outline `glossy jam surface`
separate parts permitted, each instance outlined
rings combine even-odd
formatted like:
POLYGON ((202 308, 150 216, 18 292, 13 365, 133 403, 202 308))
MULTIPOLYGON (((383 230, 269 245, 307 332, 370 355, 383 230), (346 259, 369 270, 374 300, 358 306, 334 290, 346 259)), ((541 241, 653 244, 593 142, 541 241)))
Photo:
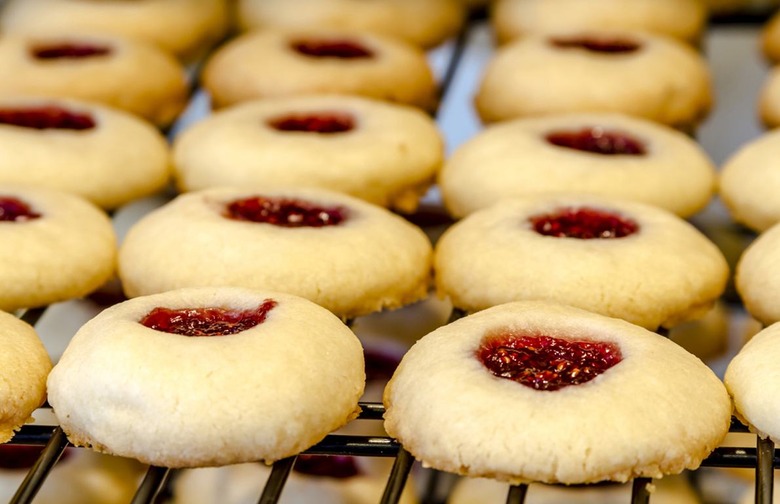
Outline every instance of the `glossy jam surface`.
POLYGON ((289 114, 273 118, 268 121, 269 126, 279 131, 290 132, 300 132, 324 134, 331 134, 348 132, 354 129, 355 125, 354 117, 350 114, 345 112, 322 112, 320 113, 311 113, 289 114))
POLYGON ((42 215, 34 211, 31 208, 27 203, 19 199, 13 197, 0 195, 0 222, 23 222, 33 220, 41 217, 42 215))
POLYGON ((234 201, 226 206, 225 216, 231 219, 261 223, 265 223, 285 227, 321 227, 338 225, 346 219, 346 210, 340 207, 322 207, 307 201, 283 198, 272 198, 257 196, 234 201))
POLYGON ((356 59, 361 59, 372 58, 374 55, 373 51, 356 41, 347 39, 308 39, 306 40, 299 40, 291 43, 291 48, 300 54, 314 58, 356 59))
POLYGON ((606 54, 622 54, 631 53, 637 51, 641 48, 641 44, 633 40, 626 38, 586 37, 557 37, 550 39, 550 43, 555 47, 566 49, 583 49, 592 52, 606 54))
POLYGON ((498 377, 508 379, 537 390, 554 391, 572 385, 585 383, 593 379, 621 361, 622 357, 618 347, 612 343, 588 341, 574 341, 542 335, 519 335, 508 334, 489 337, 485 339, 477 352, 477 357, 490 372, 498 377))
POLYGON ((344 479, 360 475, 361 473, 357 465, 354 457, 348 456, 301 455, 299 455, 294 465, 293 470, 299 473, 311 476, 326 477, 338 479, 344 479))
POLYGON ((49 105, 47 106, 16 108, 0 108, 0 124, 40 130, 55 129, 74 130, 79 131, 93 129, 96 123, 90 114, 74 112, 58 106, 49 105))
MULTIPOLYGON (((27 470, 31 468, 40 456, 44 448, 42 445, 29 445, 7 444, 2 444, 0 447, 0 468, 8 470, 27 470)), ((71 449, 66 449, 63 453, 59 460, 61 462, 68 458, 71 453, 71 449)))
POLYGON ((231 310, 220 308, 204 308, 182 309, 155 308, 140 321, 142 325, 158 331, 187 336, 221 336, 235 334, 256 326, 264 322, 269 312, 278 304, 274 300, 267 299, 255 309, 247 310, 231 310))
POLYGON ((555 146, 602 155, 630 155, 639 156, 647 154, 644 143, 628 134, 615 131, 605 130, 599 127, 593 127, 576 130, 562 130, 549 133, 545 136, 546 141, 555 146))
POLYGON ((41 60, 72 59, 81 59, 111 55, 112 49, 108 46, 86 43, 70 42, 72 43, 40 44, 33 46, 30 50, 31 55, 35 58, 41 60))
POLYGON ((629 236, 639 231, 639 225, 633 220, 605 211, 589 208, 562 208, 554 212, 530 217, 530 222, 536 232, 544 236, 574 238, 579 239, 598 239, 621 238, 629 236))

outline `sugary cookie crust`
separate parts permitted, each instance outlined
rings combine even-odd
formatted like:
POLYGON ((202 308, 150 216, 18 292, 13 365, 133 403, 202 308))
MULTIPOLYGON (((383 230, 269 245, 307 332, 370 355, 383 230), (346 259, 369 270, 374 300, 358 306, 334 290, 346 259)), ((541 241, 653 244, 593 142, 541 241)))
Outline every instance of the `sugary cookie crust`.
POLYGON ((220 48, 206 64, 203 73, 203 83, 218 108, 258 98, 318 93, 353 94, 430 109, 435 106, 435 86, 433 76, 423 52, 415 47, 393 38, 359 32, 329 30, 281 31, 269 29, 242 35, 220 48), (353 40, 365 46, 374 53, 374 57, 357 59, 313 58, 299 54, 289 46, 297 40, 320 40, 353 40))
POLYGON ((780 190, 780 168, 775 160, 780 152, 780 131, 767 133, 743 146, 725 162, 720 172, 719 189, 721 198, 735 221, 742 223, 756 231, 763 232, 780 221, 780 203, 776 196, 780 190))
POLYGON ((424 464, 446 471, 474 477, 488 477, 510 482, 533 481, 573 484, 606 480, 625 481, 637 476, 656 477, 696 468, 726 435, 730 424, 731 404, 723 384, 705 364, 670 341, 631 324, 562 305, 528 302, 491 308, 441 328, 422 338, 406 355, 385 391, 385 428, 424 464), (590 382, 553 391, 539 391, 492 375, 474 355, 485 334, 497 331, 542 334, 566 339, 611 342, 619 346, 623 360, 590 382))
POLYGON ((475 100, 477 111, 484 122, 500 121, 522 116, 541 115, 559 112, 620 112, 681 128, 692 128, 706 116, 712 104, 712 83, 706 63, 694 49, 671 38, 648 34, 600 31, 558 34, 563 38, 583 36, 587 37, 628 39, 640 43, 642 47, 637 51, 625 54, 600 54, 574 48, 559 48, 550 44, 548 36, 530 35, 500 48, 486 69, 475 100))
POLYGON ((592 0, 585 2, 578 0, 499 0, 493 8, 491 19, 498 39, 505 42, 530 34, 550 33, 583 30, 613 30, 644 31, 666 35, 696 45, 707 22, 707 10, 702 0, 592 0))
POLYGON ((65 97, 95 101, 124 110, 144 118, 159 126, 168 126, 184 108, 188 93, 183 67, 170 55, 155 47, 142 42, 105 35, 75 35, 50 33, 44 36, 4 36, 0 41, 0 71, 5 76, 0 82, 0 96, 35 95, 50 97, 65 97), (111 53, 105 56, 77 59, 36 60, 30 53, 30 48, 40 44, 57 44, 62 43, 84 43, 110 47, 111 53))
POLYGON ((439 184, 446 207, 453 216, 461 217, 491 205, 503 198, 546 192, 578 192, 625 198, 661 207, 683 217, 691 216, 706 206, 715 190, 715 168, 705 152, 689 137, 670 128, 638 118, 616 114, 557 114, 544 117, 520 119, 490 127, 456 150, 446 162, 439 176, 439 184), (646 155, 603 155, 556 146, 545 140, 547 134, 562 131, 576 132, 585 128, 595 128, 629 135, 643 143, 646 148, 646 155))
POLYGON ((277 290, 305 297, 343 317, 353 317, 387 308, 396 308, 421 299, 427 295, 432 254, 430 241, 420 229, 386 210, 345 195, 317 189, 282 189, 248 190, 223 188, 185 194, 145 217, 131 228, 120 249, 119 271, 126 294, 133 297, 189 286, 226 285, 277 290), (279 197, 299 199, 328 207, 339 206, 347 209, 347 220, 339 225, 319 228, 286 228, 267 224, 232 220, 222 216, 226 203, 252 196, 279 197))
POLYGON ((454 305, 468 311, 475 311, 506 302, 527 299, 540 299, 565 303, 622 319, 653 330, 660 326, 671 327, 680 322, 703 315, 724 290, 729 272, 726 260, 714 244, 687 222, 663 210, 639 203, 578 195, 551 195, 507 200, 473 214, 448 229, 437 243, 434 268, 437 288, 440 294, 450 296, 454 305), (553 212, 562 208, 594 208, 629 218, 639 224, 639 232, 622 238, 588 240, 543 236, 534 231, 528 219, 532 216, 553 212))
POLYGON ((405 40, 410 43, 424 47, 436 46, 456 33, 464 21, 465 11, 457 0, 376 0, 369 2, 358 0, 297 0, 293 2, 286 0, 239 0, 238 5, 238 23, 243 29, 274 28, 317 29, 326 28, 364 31, 379 33, 405 40))
POLYGON ((83 197, 104 208, 111 209, 160 190, 168 183, 170 168, 169 149, 165 139, 156 128, 134 116, 119 110, 84 101, 56 98, 0 97, 0 110, 50 106, 61 107, 73 112, 90 114, 96 123, 92 129, 78 131, 62 129, 39 130, 0 123, 0 151, 14 154, 0 158, 0 184, 28 184, 72 193, 83 197))
POLYGON ((780 321, 780 307, 777 302, 780 291, 780 277, 778 273, 780 265, 778 251, 780 251, 780 226, 775 226, 758 236, 743 253, 736 266, 735 279, 735 285, 746 309, 754 318, 767 325, 780 321))
POLYGON ((764 126, 768 128, 775 128, 780 126, 780 101, 777 96, 780 96, 780 67, 770 68, 759 93, 758 102, 759 117, 764 126))
POLYGON ((780 353, 780 325, 773 324, 754 336, 739 352, 729 364, 724 377, 725 384, 734 402, 737 417, 763 438, 770 437, 775 443, 780 442, 780 425, 779 421, 780 405, 776 399, 780 393, 778 386, 780 382, 780 371, 777 366, 778 351, 780 353))
POLYGON ((338 96, 303 96, 263 100, 239 105, 217 113, 191 127, 176 138, 174 145, 174 158, 177 184, 184 192, 220 186, 247 187, 267 187, 273 185, 315 186, 346 193, 380 205, 413 211, 431 183, 443 160, 443 141, 432 119, 417 109, 358 97, 338 96), (278 117, 334 113, 349 113, 355 120, 355 128, 347 132, 326 134, 278 131, 267 123, 278 117))
POLYGON ((301 452, 356 416, 365 380, 362 349, 355 335, 336 317, 306 300, 277 292, 221 288, 186 289, 134 299, 107 309, 80 329, 49 377, 49 402, 71 442, 108 453, 135 458, 145 463, 170 467, 193 467, 230 464, 259 460, 272 461, 301 452), (141 325, 139 321, 154 308, 226 307, 232 309, 253 309, 269 298, 278 302, 260 325, 228 336, 191 337, 157 331, 141 325))
POLYGON ((10 314, 0 311, 0 343, 4 346, 0 356, 0 444, 8 441, 21 426, 32 419, 31 414, 46 400, 46 379, 52 365, 49 357, 34 328, 10 314))
POLYGON ((117 249, 116 240, 112 225, 107 215, 91 204, 76 196, 46 189, 0 184, 0 197, 13 197, 29 204, 42 217, 24 222, 0 222, 0 283, 4 286, 0 293, 0 309, 9 311, 21 308, 37 307, 85 295, 95 290, 111 278, 115 269, 117 249))
POLYGON ((124 1, 62 0, 13 0, 6 2, 0 22, 3 34, 27 35, 69 31, 75 33, 102 33, 134 38, 148 42, 185 59, 192 58, 218 39, 226 29, 228 9, 225 0, 166 0, 124 1))

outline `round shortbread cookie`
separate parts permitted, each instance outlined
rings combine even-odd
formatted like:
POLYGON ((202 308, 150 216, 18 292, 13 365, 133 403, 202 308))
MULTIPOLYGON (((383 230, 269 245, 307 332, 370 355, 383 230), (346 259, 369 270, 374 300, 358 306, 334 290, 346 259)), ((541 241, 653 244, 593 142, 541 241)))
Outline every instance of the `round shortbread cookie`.
POLYGON ((52 365, 47 352, 35 331, 30 325, 5 312, 0 311, 0 342, 4 349, 0 354, 0 444, 12 439, 15 432, 32 419, 31 414, 46 400, 46 379, 52 365))
MULTIPOLYGON (((632 485, 628 483, 622 484, 610 484, 573 486, 534 484, 529 486, 524 504, 625 504, 631 502, 632 485)), ((463 478, 455 486, 446 504, 473 504, 498 503, 506 499, 508 488, 507 483, 481 478, 463 478)), ((696 492, 684 476, 673 475, 654 481, 651 502, 655 504, 702 504, 696 492)))
POLYGON ((457 149, 445 164, 439 176, 439 182, 444 202, 450 214, 459 218, 491 205, 503 198, 550 192, 575 192, 620 197, 662 207, 682 217, 693 215, 707 205, 715 190, 715 168, 703 149, 685 134, 659 124, 637 118, 614 114, 557 114, 543 117, 520 119, 491 126, 457 149))
POLYGON ((491 17, 498 41, 505 42, 530 34, 546 34, 572 31, 609 30, 643 31, 665 35, 693 44, 698 43, 707 21, 707 10, 703 0, 498 0, 495 5, 491 17))
POLYGON ((170 55, 151 45, 137 41, 104 35, 49 35, 27 37, 7 36, 0 39, 0 71, 4 77, 0 82, 0 96, 35 95, 49 97, 66 97, 100 102, 140 116, 159 126, 168 126, 183 109, 187 99, 188 91, 183 67, 170 55))
POLYGON ((780 12, 775 12, 774 14, 764 26, 762 30, 761 37, 762 50, 765 57, 773 64, 780 62, 780 12))
POLYGON ((780 126, 780 66, 776 66, 769 70, 769 72, 763 84, 759 93, 758 102, 759 117, 764 126, 768 128, 775 128, 780 126))
POLYGON ((299 453, 356 416, 365 380, 362 349, 356 337, 336 316, 304 299, 276 292, 228 288, 203 288, 179 290, 133 299, 104 310, 78 331, 48 379, 49 401, 70 442, 102 452, 135 458, 145 463, 169 467, 196 467, 264 460, 270 462, 299 453))
POLYGON ((780 163, 776 162, 776 158, 780 152, 780 131, 767 133, 743 146, 725 162, 720 172, 719 187, 720 196, 734 220, 741 223, 758 232, 764 231, 780 221, 780 203, 776 196, 780 190, 780 163))
POLYGON ((358 97, 342 96, 302 96, 250 102, 219 112, 179 134, 174 145, 174 160, 177 185, 183 192, 222 186, 243 187, 265 187, 276 185, 320 187, 346 193, 382 206, 388 206, 411 212, 432 183, 443 160, 443 141, 432 118, 417 109, 358 97))
POLYGON ((0 184, 16 183, 33 185, 72 193, 83 197, 104 208, 111 209, 160 190, 167 184, 170 173, 169 149, 165 138, 151 125, 125 112, 85 101, 51 98, 8 97, 0 99, 0 151, 7 154, 0 157, 0 184))
MULTIPOLYGON (((126 504, 132 500, 145 469, 142 465, 133 460, 98 454, 88 450, 71 448, 67 450, 48 474, 44 483, 35 497, 35 504, 126 504)), ((24 480, 30 469, 41 453, 43 446, 16 445, 2 445, 0 449, 0 501, 9 503, 24 480)))
POLYGON ((708 114, 712 101, 712 85, 707 65, 701 55, 688 45, 664 36, 648 34, 604 31, 588 33, 571 33, 554 36, 529 35, 501 48, 487 66, 476 97, 476 107, 483 121, 492 122, 523 116, 548 114, 558 112, 622 112, 680 128, 691 129, 708 114))
POLYGON ((734 283, 748 313, 766 326, 780 321, 780 307, 777 302, 780 292, 780 229, 780 225, 776 225, 760 235, 747 248, 739 259, 736 267, 734 283))
POLYGON ((715 245, 689 223, 661 209, 634 202, 575 195, 552 195, 543 197, 508 200, 473 214, 449 228, 438 241, 435 254, 436 283, 439 294, 449 296, 455 306, 471 312, 511 301, 538 299, 559 302, 626 320, 649 329, 669 327, 704 314, 725 289, 729 272, 725 258, 715 245))
POLYGON ((130 297, 166 291, 181 287, 226 285, 277 290, 308 298, 346 319, 386 308, 396 308, 421 299, 427 295, 432 253, 430 241, 420 229, 385 209, 342 194, 316 189, 270 189, 259 191, 222 188, 185 194, 145 217, 130 229, 120 249, 119 270, 125 292, 130 297))
POLYGON ((770 438, 776 443, 780 442, 780 425, 778 413, 780 413, 780 403, 777 399, 780 395, 780 372, 777 368, 777 360, 780 355, 780 324, 774 323, 757 334, 749 341, 730 362, 724 377, 725 384, 734 402, 736 416, 754 432, 763 438, 770 438))
POLYGON ((412 105, 431 110, 436 104, 435 81, 424 54, 420 49, 399 40, 379 35, 359 32, 326 30, 292 31, 265 30, 246 34, 235 39, 216 51, 203 69, 203 85, 210 93, 215 106, 220 107, 259 98, 318 93, 352 94, 412 105))
POLYGON ((424 465, 467 476, 487 477, 509 482, 536 481, 550 483, 579 484, 606 480, 625 481, 635 477, 657 477, 696 468, 728 433, 732 406, 723 384, 706 365, 671 341, 632 324, 563 305, 535 302, 520 302, 494 307, 451 323, 422 338, 409 350, 385 391, 385 429, 424 465))
POLYGON ((221 37, 227 26, 227 5, 225 0, 148 0, 144 1, 44 0, 9 0, 4 8, 0 20, 0 29, 4 34, 23 35, 47 35, 51 33, 103 33, 139 39, 155 45, 180 57, 189 59, 201 53, 221 37))
POLYGON ((4 285, 0 293, 0 309, 10 311, 15 309, 36 307, 83 296, 95 290, 111 278, 114 273, 116 258, 116 240, 111 222, 105 213, 77 196, 41 188, 23 186, 1 185, 0 190, 0 244, 0 284, 4 285))
POLYGON ((382 34, 400 39, 422 47, 434 47, 455 34, 463 23, 465 16, 463 7, 458 0, 376 0, 368 2, 361 0, 297 0, 293 2, 286 0, 239 0, 237 16, 239 25, 244 29, 268 28, 317 29, 357 30, 382 34))

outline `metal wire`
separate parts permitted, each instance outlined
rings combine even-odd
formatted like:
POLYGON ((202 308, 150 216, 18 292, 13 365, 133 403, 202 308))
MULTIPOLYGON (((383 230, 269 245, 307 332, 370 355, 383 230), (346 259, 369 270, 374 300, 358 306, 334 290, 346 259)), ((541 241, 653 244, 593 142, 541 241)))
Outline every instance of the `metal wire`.
POLYGON ((297 456, 293 456, 276 461, 273 465, 271 472, 261 495, 257 504, 276 504, 280 497, 286 482, 295 462, 297 456))
POLYGON ((528 486, 527 484, 520 484, 516 485, 511 485, 509 488, 506 501, 506 504, 523 504, 525 500, 527 494, 528 486))
POLYGON ((775 449, 774 442, 769 439, 763 439, 757 436, 757 457, 755 483, 755 500, 756 504, 772 504, 773 500, 774 463, 775 453, 775 449))
POLYGON ((649 478, 635 478, 632 482, 632 491, 631 504, 646 504, 650 502, 650 494, 649 487, 653 481, 649 478))
POLYGON ((384 491, 380 504, 397 504, 399 501, 406 483, 409 473, 414 462, 414 459, 410 453, 400 448, 384 491))
POLYGON ((68 441, 62 429, 57 426, 52 432, 40 456, 27 475, 9 504, 26 504, 32 502, 51 470, 64 452, 68 444, 68 441))
POLYGON ((152 504, 158 495, 167 483, 172 469, 154 466, 150 466, 131 503, 134 504, 152 504))

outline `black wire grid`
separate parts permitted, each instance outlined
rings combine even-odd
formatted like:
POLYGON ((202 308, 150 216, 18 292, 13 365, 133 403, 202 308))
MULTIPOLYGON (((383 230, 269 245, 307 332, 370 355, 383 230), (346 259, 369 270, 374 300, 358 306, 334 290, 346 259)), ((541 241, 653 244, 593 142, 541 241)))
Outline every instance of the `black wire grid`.
MULTIPOLYGON (((331 434, 302 454, 371 457, 391 457, 395 459, 380 504, 397 504, 415 460, 395 439, 384 436, 360 436, 331 434)), ((780 454, 771 440, 757 438, 757 447, 718 447, 701 463, 702 467, 755 468, 755 504, 772 504, 774 468, 780 466, 780 454)), ((45 446, 42 453, 27 475, 9 504, 27 504, 32 502, 51 471, 70 443, 59 426, 24 425, 9 443, 14 444, 45 446)), ((150 466, 130 504, 154 504, 175 470, 163 467, 150 466)), ((297 457, 293 456, 275 462, 257 504, 273 504, 278 502, 297 457)), ((470 24, 457 37, 440 86, 439 97, 443 100, 455 75, 457 67, 468 41, 470 24)), ((423 492, 422 504, 444 504, 441 487, 447 485, 446 474, 431 470, 423 492)), ((636 478, 632 483, 632 494, 630 504, 650 504, 649 478, 636 478)), ((356 421, 378 421, 383 419, 384 409, 382 403, 360 403, 362 411, 356 421)), ((763 23, 767 18, 767 12, 715 19, 715 23, 763 23)), ((508 486, 506 504, 524 504, 528 484, 508 486)), ((46 308, 26 310, 20 318, 34 326, 46 308)), ((730 432, 750 432, 738 420, 732 419, 730 432)), ((485 14, 478 13, 477 19, 485 14)))

